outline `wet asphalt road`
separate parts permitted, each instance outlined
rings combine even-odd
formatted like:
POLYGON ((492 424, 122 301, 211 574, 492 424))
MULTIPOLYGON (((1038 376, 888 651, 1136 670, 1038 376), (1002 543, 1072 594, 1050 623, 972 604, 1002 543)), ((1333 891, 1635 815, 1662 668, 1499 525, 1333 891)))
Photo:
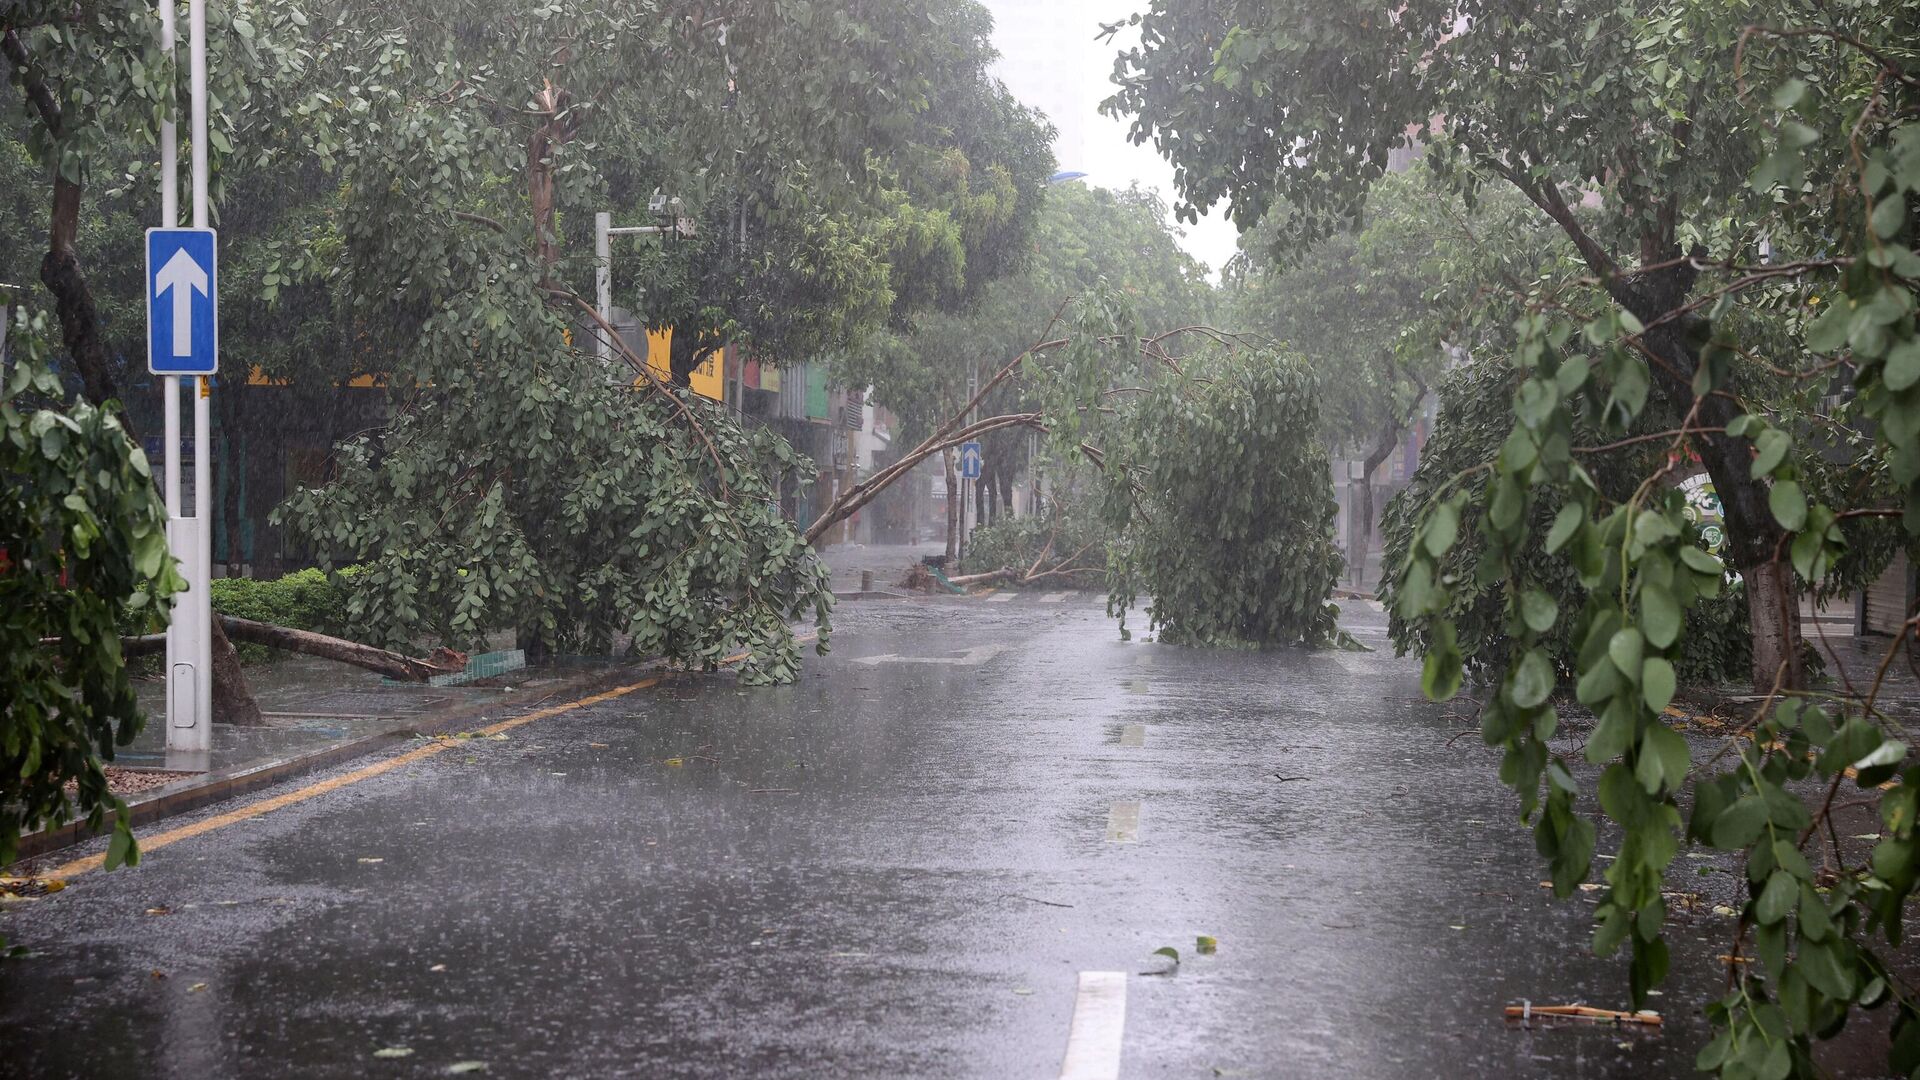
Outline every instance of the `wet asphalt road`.
MULTIPOLYGON (((831 657, 812 660, 798 686, 748 690, 723 677, 689 679, 535 723, 154 852, 137 870, 82 876, 63 892, 0 914, 0 931, 37 955, 0 969, 0 1075, 42 1077, 368 1077, 445 1075, 452 1066, 501 1077, 1059 1077, 1081 971, 1127 973, 1121 1077, 1686 1076, 1705 1029, 1690 1007, 1719 987, 1732 879, 1703 860, 1698 911, 1676 913, 1664 1030, 1508 1026, 1500 1008, 1523 999, 1625 1007, 1625 964, 1588 956, 1589 905, 1549 902, 1527 832, 1465 719, 1419 698, 1416 663, 1382 653, 1206 653, 1120 640, 1094 596, 842 604, 831 657), (1218 938, 1217 955, 1195 955, 1196 935, 1218 938)), ((1383 645, 1382 617, 1363 608, 1345 620, 1365 641, 1383 645)))

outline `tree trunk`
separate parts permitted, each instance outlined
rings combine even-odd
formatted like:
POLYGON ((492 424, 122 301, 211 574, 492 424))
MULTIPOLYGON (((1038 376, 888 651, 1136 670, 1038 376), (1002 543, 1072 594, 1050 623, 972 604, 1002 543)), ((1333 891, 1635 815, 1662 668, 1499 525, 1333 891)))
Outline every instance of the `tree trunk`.
POLYGON ((457 663, 438 663, 326 635, 218 614, 215 620, 216 632, 229 631, 235 639, 248 643, 330 659, 376 672, 398 680, 420 682, 434 676, 462 670, 464 659, 457 663))
POLYGON ((1011 468, 998 472, 998 480, 1002 509, 1006 517, 1010 520, 1014 515, 1012 472, 1011 468))
POLYGON ((535 626, 517 628, 515 633, 516 647, 523 651, 527 664, 536 666, 548 660, 552 654, 551 644, 541 628, 535 626))
MULTIPOLYGON (((1677 215, 1670 200, 1657 222, 1641 236, 1640 257, 1643 265, 1661 268, 1637 272, 1623 270, 1601 243, 1592 238, 1551 181, 1525 176, 1504 162, 1488 161, 1493 171, 1502 173, 1562 228, 1611 296, 1651 329, 1641 335, 1641 343, 1658 362, 1648 364, 1655 383, 1674 404, 1697 409, 1695 427, 1722 428, 1743 411, 1731 395, 1717 394, 1699 400, 1691 389, 1699 358, 1692 342, 1704 320, 1697 312, 1661 322, 1685 304, 1700 274, 1694 259, 1683 259, 1674 224, 1677 215)), ((1748 441, 1709 430, 1692 437, 1722 505, 1728 543, 1728 561, 1747 581, 1756 691, 1768 693, 1777 685, 1788 690, 1804 689, 1801 627, 1790 569, 1774 565, 1786 534, 1771 515, 1768 486, 1751 475, 1752 453, 1748 441)), ((1706 250, 1696 245, 1695 256, 1704 259, 1706 250)))
POLYGON ((552 286, 552 272, 561 251, 555 220, 556 204, 555 166, 553 156, 569 135, 561 125, 560 117, 563 107, 563 95, 549 81, 534 99, 536 113, 542 119, 531 131, 528 146, 528 190, 533 229, 534 255, 542 271, 542 286, 552 286))
POLYGON ((1405 425, 1396 417, 1380 433, 1376 444, 1363 461, 1364 475, 1361 487, 1361 527, 1358 552, 1354 552, 1359 581, 1364 584, 1367 557, 1372 551, 1374 539, 1375 507, 1372 478, 1381 465, 1389 458, 1398 446, 1405 425))
MULTIPOLYGON (((1747 583, 1753 654, 1752 678, 1756 692, 1769 693, 1777 684, 1786 691, 1805 688, 1802 628, 1791 566, 1779 561, 1784 533, 1770 511, 1768 486, 1751 475, 1752 452, 1747 440, 1713 430, 1693 437, 1698 453, 1721 501, 1727 532, 1727 560, 1747 583)), ((1649 364, 1655 380, 1675 403, 1695 403, 1691 382, 1699 357, 1689 341, 1688 329, 1696 320, 1692 317, 1655 326, 1642 339, 1662 362, 1649 364)), ((1648 325, 1683 304, 1697 273, 1684 264, 1616 289, 1616 297, 1648 325)), ((1723 428, 1743 411, 1728 396, 1714 395, 1698 402, 1697 427, 1723 428)))
POLYGON ((941 452, 945 470, 947 497, 946 501, 947 519, 947 529, 945 558, 948 569, 956 569, 959 556, 960 534, 959 514, 963 505, 961 498, 954 449, 948 448, 941 452))
POLYGON ((56 312, 61 324, 63 341, 81 377, 85 397, 97 407, 117 396, 111 364, 111 352, 102 332, 95 303, 75 248, 83 188, 56 175, 50 214, 48 250, 40 265, 40 279, 54 299, 56 312))
POLYGON ((211 623, 211 636, 213 716, 216 721, 241 726, 253 726, 265 723, 261 711, 246 682, 238 655, 230 640, 227 625, 229 617, 215 613, 211 623))
POLYGON ((1753 642, 1753 678, 1757 689, 1767 693, 1778 680, 1784 688, 1805 686, 1804 654, 1797 598, 1791 567, 1783 561, 1768 561, 1757 565, 1745 573, 1753 642))

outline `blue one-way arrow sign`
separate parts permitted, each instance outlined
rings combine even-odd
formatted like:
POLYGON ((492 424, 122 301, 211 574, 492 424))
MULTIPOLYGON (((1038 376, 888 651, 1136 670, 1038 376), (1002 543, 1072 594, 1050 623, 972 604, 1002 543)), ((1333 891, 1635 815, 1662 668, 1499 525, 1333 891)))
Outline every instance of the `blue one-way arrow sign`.
POLYGON ((217 237, 214 229, 156 228, 147 230, 147 284, 149 327, 149 371, 157 375, 211 375, 217 371, 218 342, 217 313, 217 237))
POLYGON ((976 441, 968 441, 960 445, 960 475, 962 479, 975 480, 981 478, 983 461, 981 444, 976 441))

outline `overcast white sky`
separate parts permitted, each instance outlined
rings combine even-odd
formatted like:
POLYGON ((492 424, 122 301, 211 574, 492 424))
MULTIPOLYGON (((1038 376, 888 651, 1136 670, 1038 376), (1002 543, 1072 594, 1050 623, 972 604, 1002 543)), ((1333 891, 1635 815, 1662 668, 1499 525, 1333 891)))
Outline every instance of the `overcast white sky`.
MULTIPOLYGON (((1062 133, 1056 149, 1063 168, 1089 173, 1085 183, 1121 189, 1136 181, 1159 190, 1171 204, 1173 197, 1172 168, 1149 146, 1134 146, 1127 139, 1127 122, 1100 116, 1098 106, 1110 93, 1113 56, 1138 38, 1127 30, 1110 42, 1096 41, 1100 23, 1121 22, 1141 6, 1141 0, 982 0, 996 16, 995 44, 1003 55, 998 72, 1021 101, 1046 113, 1062 133)), ((1216 275, 1236 250, 1236 232, 1217 210, 1184 229, 1183 244, 1216 275)))

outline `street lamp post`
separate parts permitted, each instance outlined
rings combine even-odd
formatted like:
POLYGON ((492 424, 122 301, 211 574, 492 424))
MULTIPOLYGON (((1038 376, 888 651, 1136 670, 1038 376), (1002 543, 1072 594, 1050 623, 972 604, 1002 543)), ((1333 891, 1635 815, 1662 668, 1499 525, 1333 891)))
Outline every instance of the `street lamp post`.
POLYGON ((650 202, 650 208, 656 217, 668 218, 670 224, 643 226, 612 226, 610 212, 603 211, 595 213, 595 268, 597 313, 604 325, 596 329, 596 353, 603 363, 612 363, 614 351, 610 328, 613 324, 611 262, 611 239, 616 236, 670 235, 683 238, 693 235, 691 223, 681 215, 682 203, 677 197, 668 200, 656 194, 650 202))

